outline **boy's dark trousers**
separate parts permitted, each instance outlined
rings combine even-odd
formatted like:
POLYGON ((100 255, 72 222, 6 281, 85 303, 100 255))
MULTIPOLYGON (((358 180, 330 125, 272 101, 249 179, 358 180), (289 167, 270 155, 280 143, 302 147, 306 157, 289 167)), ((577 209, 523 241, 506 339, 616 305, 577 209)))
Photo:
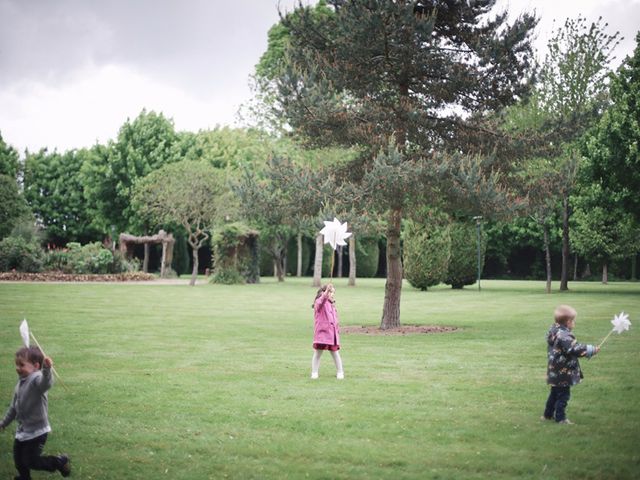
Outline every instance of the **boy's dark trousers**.
POLYGON ((22 480, 27 480, 31 479, 30 470, 43 470, 51 472, 58 470, 61 465, 61 458, 54 456, 41 456, 45 444, 47 439, 47 433, 30 440, 24 441, 14 440, 14 463, 20 475, 16 478, 22 480))
POLYGON ((570 387, 568 386, 564 387, 552 386, 550 393, 545 406, 544 417, 551 419, 554 418, 558 422, 565 420, 566 416, 565 410, 570 398, 570 387))

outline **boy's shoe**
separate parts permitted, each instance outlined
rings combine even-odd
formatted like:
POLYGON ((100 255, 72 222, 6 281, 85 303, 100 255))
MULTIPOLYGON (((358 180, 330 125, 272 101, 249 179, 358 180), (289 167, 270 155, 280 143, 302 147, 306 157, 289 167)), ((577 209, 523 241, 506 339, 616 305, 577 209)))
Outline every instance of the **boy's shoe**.
POLYGON ((318 379, 319 376, 317 372, 312 372, 311 375, 311 379, 318 379))
POLYGON ((540 420, 543 421, 548 421, 553 420, 553 417, 547 417, 543 415, 543 416, 540 417, 540 420))
POLYGON ((63 477, 69 477, 71 474, 71 466, 69 457, 66 455, 62 455, 58 457, 61 463, 61 465, 58 469, 63 477))
POLYGON ((338 380, 339 379, 344 379, 344 373, 342 372, 338 372, 336 376, 338 380))
POLYGON ((557 423, 561 424, 574 425, 574 422, 573 422, 568 419, 565 419, 557 423))

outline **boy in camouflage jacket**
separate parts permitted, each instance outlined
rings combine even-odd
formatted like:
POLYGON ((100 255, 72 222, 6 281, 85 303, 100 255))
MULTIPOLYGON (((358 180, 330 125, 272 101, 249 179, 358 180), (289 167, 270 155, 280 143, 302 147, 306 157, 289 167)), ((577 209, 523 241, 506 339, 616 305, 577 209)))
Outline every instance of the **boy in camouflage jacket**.
POLYGON ((583 377, 579 362, 579 357, 585 357, 590 358, 599 351, 599 347, 585 344, 578 343, 572 331, 575 325, 577 315, 576 310, 567 305, 559 305, 554 312, 555 323, 550 328, 547 334, 548 353, 547 382, 551 387, 542 419, 551 420, 564 424, 572 423, 566 416, 565 412, 570 396, 570 387, 579 383, 583 377))

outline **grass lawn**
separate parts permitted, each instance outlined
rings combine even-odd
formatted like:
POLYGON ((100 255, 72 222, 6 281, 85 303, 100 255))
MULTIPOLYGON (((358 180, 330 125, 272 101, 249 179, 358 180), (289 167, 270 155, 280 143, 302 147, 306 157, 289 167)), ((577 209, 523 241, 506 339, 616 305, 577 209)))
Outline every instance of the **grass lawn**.
MULTIPOLYGON (((401 313, 403 324, 436 324, 461 327, 459 332, 433 335, 343 335, 342 350, 346 379, 338 382, 330 355, 323 356, 319 380, 310 380, 313 290, 310 279, 290 279, 280 284, 267 277, 261 284, 244 286, 182 285, 0 283, 0 415, 7 409, 17 377, 13 365, 15 350, 20 346, 19 323, 26 316, 35 336, 52 358, 67 388, 56 383, 48 398, 52 428, 46 452, 68 452, 72 458, 74 479, 299 479, 464 479, 537 478, 637 479, 640 471, 640 283, 570 283, 570 292, 545 294, 543 282, 483 281, 480 294, 474 286, 456 292, 444 286, 421 292, 404 285, 401 313), (545 337, 556 304, 568 303, 579 311, 575 332, 580 343, 598 343, 609 332, 613 315, 624 309, 633 324, 629 332, 611 336, 597 357, 582 362, 586 380, 573 388, 567 416, 577 424, 568 426, 539 421, 547 394, 545 337)), ((346 287, 346 279, 335 280, 337 305, 343 325, 378 325, 382 309, 384 279, 359 280, 357 288, 346 287)), ((0 435, 0 478, 13 478, 12 449, 14 424, 0 435)), ((49 478, 49 474, 36 472, 34 478, 49 478)))

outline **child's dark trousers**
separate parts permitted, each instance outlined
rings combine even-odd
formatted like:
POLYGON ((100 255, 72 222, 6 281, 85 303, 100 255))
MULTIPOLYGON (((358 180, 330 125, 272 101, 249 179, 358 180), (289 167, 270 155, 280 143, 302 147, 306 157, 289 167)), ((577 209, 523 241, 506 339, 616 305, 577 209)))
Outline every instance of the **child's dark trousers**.
POLYGON ((565 411, 570 398, 570 387, 568 386, 564 387, 552 386, 545 406, 544 417, 551 419, 554 418, 556 422, 560 422, 566 419, 566 415, 565 411))
POLYGON ((31 479, 30 470, 43 470, 51 472, 58 470, 61 466, 62 461, 59 457, 53 456, 42 456, 43 449, 47 439, 47 433, 33 439, 25 441, 14 440, 14 448, 13 450, 15 466, 19 473, 18 479, 23 480, 27 480, 31 479))

